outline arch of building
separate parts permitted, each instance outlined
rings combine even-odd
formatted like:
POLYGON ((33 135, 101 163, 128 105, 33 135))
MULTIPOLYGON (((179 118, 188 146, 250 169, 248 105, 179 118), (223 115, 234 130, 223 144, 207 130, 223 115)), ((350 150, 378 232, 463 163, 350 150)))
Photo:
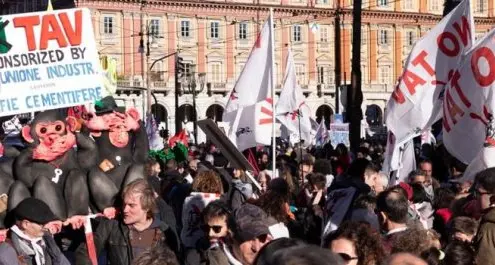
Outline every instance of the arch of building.
POLYGON ((383 124, 383 112, 381 108, 377 105, 375 104, 371 104, 366 107, 365 116, 367 123, 371 126, 379 126, 383 124))
POLYGON ((332 122, 332 118, 334 113, 333 109, 328 105, 326 104, 322 104, 317 108, 315 114, 317 124, 318 123, 320 123, 324 118, 324 122, 327 129, 330 127, 330 123, 332 122))
POLYGON ((215 122, 222 121, 222 117, 224 112, 224 108, 222 105, 215 103, 211 105, 206 109, 205 117, 214 120, 215 122))

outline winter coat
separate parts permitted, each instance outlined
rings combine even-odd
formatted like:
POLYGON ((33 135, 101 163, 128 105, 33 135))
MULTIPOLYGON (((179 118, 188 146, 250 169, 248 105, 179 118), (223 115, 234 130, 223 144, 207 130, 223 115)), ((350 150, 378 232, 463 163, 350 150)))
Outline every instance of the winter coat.
POLYGON ((237 179, 233 179, 232 182, 229 200, 229 204, 232 210, 235 210, 241 207, 247 199, 251 198, 253 194, 253 190, 251 184, 242 182, 241 180, 237 179))
POLYGON ((479 228, 478 232, 474 241, 477 247, 477 264, 490 265, 495 265, 495 208, 492 208, 482 217, 479 228))
POLYGON ((220 199, 220 194, 195 192, 193 192, 185 199, 182 214, 182 228, 180 236, 182 244, 186 248, 196 248, 198 242, 203 236, 204 238, 204 233, 201 227, 202 221, 201 217, 201 213, 206 206, 211 202, 220 199))
POLYGON ((178 228, 176 220, 176 217, 173 208, 169 205, 161 198, 157 198, 157 200, 158 214, 155 214, 155 217, 167 224, 177 235, 178 233, 178 228))
MULTIPOLYGON (((97 257, 105 248, 107 254, 108 264, 113 265, 130 265, 135 258, 133 252, 130 242, 130 228, 120 220, 114 220, 100 219, 100 222, 93 234, 97 257)), ((174 253, 178 254, 180 250, 180 245, 178 237, 168 225, 159 220, 154 220, 149 229, 159 229, 156 240, 153 244, 158 245, 167 245, 174 253)), ((92 264, 89 258, 86 244, 82 244, 76 251, 76 264, 92 264)))
POLYGON ((221 247, 214 247, 216 248, 211 248, 205 251, 202 255, 202 259, 200 263, 200 265, 229 265, 229 261, 226 255, 221 247))
MULTIPOLYGON (((21 239, 14 233, 9 232, 9 236, 7 241, 0 244, 0 265, 25 265, 37 265, 34 256, 29 255, 23 251, 19 244, 21 239)), ((55 241, 51 235, 47 234, 43 235, 43 240, 46 244, 45 253, 45 265, 70 265, 70 263, 57 246, 55 241)))

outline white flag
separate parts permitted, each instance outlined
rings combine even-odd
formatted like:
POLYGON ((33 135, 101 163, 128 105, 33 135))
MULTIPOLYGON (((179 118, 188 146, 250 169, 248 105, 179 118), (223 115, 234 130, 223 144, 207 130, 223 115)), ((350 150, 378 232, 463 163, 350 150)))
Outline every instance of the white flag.
POLYGON ((241 107, 249 106, 266 99, 270 94, 270 90, 272 86, 272 80, 273 62, 271 36, 273 27, 270 23, 271 19, 267 19, 252 49, 249 57, 231 93, 225 109, 224 115, 241 107))
POLYGON ((495 34, 495 30, 492 30, 471 49, 464 59, 457 71, 454 74, 445 92, 443 108, 443 141, 448 151, 459 160, 466 164, 470 163, 482 149, 486 136, 486 129, 495 112, 495 34))
POLYGON ((491 167, 495 167, 495 146, 488 146, 481 149, 477 155, 471 162, 468 166, 460 179, 453 180, 454 182, 463 183, 469 181, 473 184, 476 174, 486 169, 491 167))
POLYGON ((386 173, 397 170, 399 167, 399 151, 394 149, 396 149, 396 139, 393 133, 389 131, 387 134, 387 141, 384 154, 384 160, 382 168, 382 171, 386 173))
POLYGON ((325 124, 325 119, 324 121, 323 117, 318 128, 316 131, 316 146, 322 146, 326 144, 329 140, 329 136, 328 131, 325 124))
POLYGON ((411 139, 404 145, 400 151, 399 160, 400 158, 398 171, 394 174, 396 183, 395 181, 395 184, 393 179, 391 185, 399 184, 397 183, 401 182, 406 182, 409 173, 414 170, 416 169, 416 163, 414 145, 413 139, 411 139))
POLYGON ((392 131, 396 137, 400 141, 409 134, 418 131, 422 131, 428 128, 441 117, 443 92, 446 84, 452 77, 461 60, 474 43, 475 32, 473 18, 469 0, 464 0, 421 39, 415 43, 408 58, 402 75, 399 79, 398 83, 387 104, 387 110, 386 121, 388 129, 392 131))
POLYGON ((277 102, 276 108, 277 118, 281 124, 283 124, 292 135, 297 135, 297 137, 304 141, 306 146, 311 144, 311 132, 310 109, 305 103, 305 98, 300 87, 297 83, 294 60, 290 49, 287 56, 286 69, 284 83, 280 96, 277 102))
POLYGON ((229 123, 230 129, 228 135, 229 138, 240 151, 259 145, 270 145, 272 137, 272 117, 273 113, 271 100, 268 99, 246 107, 242 107, 234 111, 228 113, 224 116, 224 120, 229 123))

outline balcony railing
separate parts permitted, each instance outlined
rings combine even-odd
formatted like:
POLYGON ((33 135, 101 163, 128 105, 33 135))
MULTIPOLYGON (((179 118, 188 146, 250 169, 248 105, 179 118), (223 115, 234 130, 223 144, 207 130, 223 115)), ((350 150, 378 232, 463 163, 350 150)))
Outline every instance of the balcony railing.
MULTIPOLYGON (((130 88, 138 88, 143 86, 142 82, 138 80, 118 80, 117 83, 118 88, 123 88, 121 89, 130 88)), ((159 90, 164 90, 168 89, 168 85, 167 82, 163 81, 151 81, 150 84, 150 88, 156 89, 159 90)))

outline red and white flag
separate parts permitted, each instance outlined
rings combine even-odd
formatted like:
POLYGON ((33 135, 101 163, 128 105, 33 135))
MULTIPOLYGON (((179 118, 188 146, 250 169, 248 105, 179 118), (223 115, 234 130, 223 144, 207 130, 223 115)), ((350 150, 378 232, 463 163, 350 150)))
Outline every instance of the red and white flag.
POLYGON ((234 143, 238 149, 242 151, 248 148, 254 147, 258 145, 270 145, 272 138, 272 120, 273 112, 271 99, 267 99, 260 102, 229 112, 224 116, 224 120, 229 123, 229 131, 228 138, 234 143))
POLYGON ((487 128, 490 129, 488 135, 493 136, 495 131, 492 127, 487 127, 493 119, 493 115, 495 112, 495 29, 492 29, 483 39, 479 40, 475 46, 468 53, 446 88, 443 107, 443 141, 446 148, 450 153, 463 163, 468 164, 474 162, 473 160, 481 151, 487 138, 487 128))
POLYGON ((433 123, 442 117, 442 105, 445 85, 453 78, 453 74, 468 50, 472 48, 475 40, 474 22, 469 0, 464 0, 450 13, 446 16, 422 38, 416 42, 412 48, 404 68, 403 74, 399 79, 397 85, 388 102, 387 107, 386 123, 389 130, 393 132, 397 140, 401 141, 413 132, 420 131, 430 128, 433 123))
POLYGON ((310 117, 310 109, 305 103, 305 98, 297 81, 294 60, 291 52, 289 48, 286 64, 286 69, 283 87, 275 108, 276 110, 276 117, 282 125, 283 124, 292 135, 297 135, 297 137, 304 141, 305 145, 311 145, 311 133, 312 131, 310 117))
MULTIPOLYGON (((273 58, 272 53, 273 49, 270 35, 273 31, 273 26, 270 21, 272 21, 269 17, 263 27, 252 49, 249 57, 231 93, 224 112, 224 121, 226 114, 237 109, 255 104, 268 98, 272 87, 273 58)), ((273 81, 276 85, 276 80, 273 81)))

